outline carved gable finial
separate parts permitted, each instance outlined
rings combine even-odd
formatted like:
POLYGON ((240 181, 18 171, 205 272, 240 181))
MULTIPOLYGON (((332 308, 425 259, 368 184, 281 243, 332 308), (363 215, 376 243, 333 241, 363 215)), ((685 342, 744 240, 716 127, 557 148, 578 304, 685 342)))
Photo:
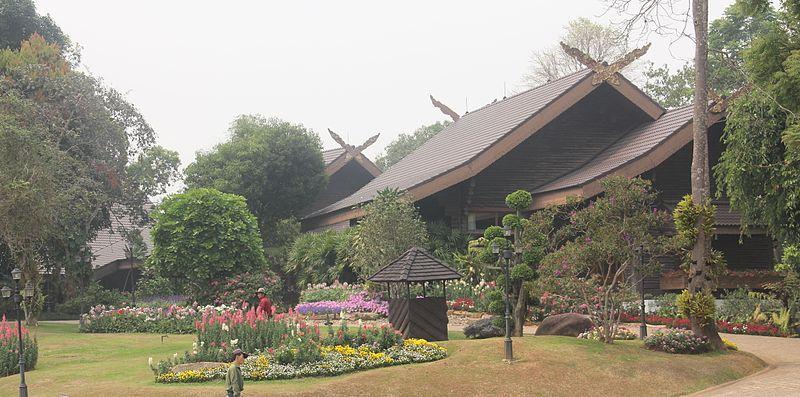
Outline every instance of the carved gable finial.
POLYGON ((710 88, 707 89, 708 98, 712 101, 712 105, 708 108, 709 112, 717 114, 722 112, 726 110, 727 108, 734 100, 748 92, 752 87, 748 84, 737 90, 728 97, 723 97, 717 94, 710 88))
POLYGON ((361 152, 369 146, 376 142, 380 134, 373 135, 369 138, 361 145, 357 147, 346 143, 338 134, 334 132, 330 129, 327 129, 330 135, 341 147, 345 149, 349 158, 354 158, 361 154, 361 152))
POLYGON ((644 46, 633 50, 610 65, 593 59, 593 58, 579 49, 568 45, 561 41, 560 44, 565 53, 569 55, 585 66, 593 70, 595 73, 592 79, 592 84, 597 85, 607 80, 611 84, 616 85, 620 85, 619 73, 622 69, 644 55, 650 47, 650 43, 644 46))
POLYGON ((431 95, 429 95, 431 100, 432 104, 445 114, 452 118, 454 122, 458 120, 460 117, 458 114, 447 106, 442 103, 438 101, 431 95))

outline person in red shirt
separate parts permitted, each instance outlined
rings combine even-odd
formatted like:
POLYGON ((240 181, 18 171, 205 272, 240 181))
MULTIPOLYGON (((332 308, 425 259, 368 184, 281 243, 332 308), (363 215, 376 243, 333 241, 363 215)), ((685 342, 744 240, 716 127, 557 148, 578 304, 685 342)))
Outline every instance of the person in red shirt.
POLYGON ((258 315, 262 313, 268 318, 272 317, 272 305, 269 299, 266 295, 266 291, 264 287, 257 289, 257 294, 259 301, 256 311, 258 315))

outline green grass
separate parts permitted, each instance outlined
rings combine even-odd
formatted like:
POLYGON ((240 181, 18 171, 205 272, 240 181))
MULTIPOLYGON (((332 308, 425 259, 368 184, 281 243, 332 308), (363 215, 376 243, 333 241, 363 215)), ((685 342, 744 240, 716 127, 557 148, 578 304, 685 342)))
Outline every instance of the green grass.
MULTIPOLYGON (((747 353, 710 354, 699 356, 677 356, 643 350, 638 341, 626 341, 611 345, 565 337, 526 337, 514 340, 515 356, 520 360, 511 365, 502 363, 503 339, 464 340, 462 332, 450 332, 451 341, 441 343, 449 349, 448 359, 430 363, 383 368, 335 377, 245 383, 248 396, 299 394, 304 395, 468 395, 482 394, 507 395, 622 395, 648 396, 684 394, 741 377, 761 369, 764 363, 747 353)), ((31 396, 167 396, 224 395, 222 382, 170 385, 155 384, 147 362, 149 356, 156 360, 190 349, 193 335, 170 335, 162 340, 159 334, 79 334, 75 324, 43 323, 36 331, 40 346, 39 366, 27 376, 31 396)), ((19 376, 0 378, 0 396, 15 396, 19 376)))

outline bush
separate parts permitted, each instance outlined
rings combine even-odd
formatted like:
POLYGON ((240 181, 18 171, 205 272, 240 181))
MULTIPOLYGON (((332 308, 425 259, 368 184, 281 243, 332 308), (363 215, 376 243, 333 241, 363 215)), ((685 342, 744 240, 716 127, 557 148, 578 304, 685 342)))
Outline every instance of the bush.
MULTIPOLYGON (((605 341, 605 337, 603 335, 603 329, 600 327, 594 327, 587 331, 582 333, 577 336, 581 339, 586 339, 600 341, 605 341)), ((637 335, 625 328, 620 327, 615 331, 613 339, 616 340, 633 340, 637 338, 637 335)))
POLYGON ((223 280, 215 280, 210 283, 209 293, 213 293, 212 297, 200 296, 203 301, 211 301, 216 305, 227 305, 239 307, 245 302, 251 304, 256 303, 256 293, 259 288, 265 288, 267 296, 271 301, 274 307, 281 302, 282 283, 278 276, 268 270, 260 272, 248 272, 223 280))
POLYGON ((524 211, 528 209, 532 203, 532 196, 530 192, 523 190, 518 190, 514 192, 507 195, 505 200, 508 207, 514 210, 519 211, 524 211))
POLYGON ((716 310, 714 297, 709 293, 698 292, 693 294, 685 290, 676 298, 676 305, 679 311, 684 317, 689 318, 696 317, 702 326, 715 322, 715 312, 716 310))
POLYGON ((84 311, 97 305, 116 306, 114 307, 122 306, 130 300, 130 296, 126 293, 115 290, 107 289, 101 286, 98 282, 93 282, 88 285, 84 291, 77 296, 69 299, 56 307, 56 312, 77 315, 83 314, 82 309, 84 311))
MULTIPOLYGON (((19 343, 17 325, 15 322, 8 322, 4 315, 0 324, 0 376, 7 376, 19 373, 19 353, 18 355, 19 343)), ((23 326, 22 329, 24 352, 26 366, 26 370, 34 369, 38 360, 38 344, 36 340, 30 336, 28 329, 23 326)))
POLYGON ((177 287, 195 297, 199 297, 207 302, 214 295, 209 287, 212 281, 226 279, 232 276, 267 267, 257 219, 251 214, 243 197, 210 189, 192 189, 185 193, 168 196, 151 214, 155 221, 152 231, 153 249, 146 263, 158 276, 171 280, 177 287))
POLYGON ((711 350, 711 345, 706 337, 697 337, 691 331, 675 330, 670 330, 666 332, 660 331, 646 338, 644 342, 645 347, 651 350, 655 350, 675 354, 700 354, 711 350))
POLYGON ((777 311, 781 310, 781 302, 771 299, 769 295, 761 293, 755 293, 746 288, 740 288, 722 295, 723 301, 719 309, 718 318, 729 322, 746 323, 755 321, 765 322, 767 317, 759 319, 759 313, 763 313, 777 311))
POLYGON ((663 317, 678 317, 678 308, 676 304, 677 294, 673 293, 666 293, 657 297, 655 300, 656 305, 658 306, 655 312, 656 315, 663 317))

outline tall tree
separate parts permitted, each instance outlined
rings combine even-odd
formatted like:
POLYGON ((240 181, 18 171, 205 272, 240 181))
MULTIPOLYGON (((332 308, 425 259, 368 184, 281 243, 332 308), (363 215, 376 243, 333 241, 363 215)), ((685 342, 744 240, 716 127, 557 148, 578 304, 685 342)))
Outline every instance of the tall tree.
POLYGON ((18 50, 22 42, 35 33, 41 34, 48 43, 56 44, 63 50, 69 47, 70 43, 69 39, 48 15, 42 16, 37 13, 33 0, 3 0, 0 4, 0 49, 8 48, 14 50, 18 50))
MULTIPOLYGON (((610 62, 623 56, 628 52, 629 44, 626 36, 614 27, 601 25, 586 18, 579 18, 568 23, 562 36, 561 41, 580 50, 595 59, 610 62)), ((563 52, 560 46, 555 45, 544 50, 534 52, 532 57, 530 70, 523 78, 525 83, 532 87, 557 79, 585 68, 582 64, 563 52)))
POLYGON ((78 71, 67 61, 58 45, 47 43, 41 35, 35 34, 20 45, 18 50, 7 49, 0 51, 0 132, 3 154, 0 165, 0 237, 12 250, 16 262, 23 270, 26 280, 39 282, 39 265, 54 265, 58 269, 66 267, 74 274, 86 275, 87 258, 86 243, 92 239, 98 229, 109 224, 109 210, 118 203, 134 212, 141 213, 149 191, 161 190, 174 176, 177 168, 176 153, 154 148, 155 133, 139 112, 117 92, 101 84, 97 79, 78 71), (166 156, 165 161, 149 161, 132 167, 133 159, 143 156, 153 159, 166 156), (172 170, 147 170, 154 163, 172 170))
POLYGON ((244 196, 251 210, 259 220, 261 231, 268 241, 272 226, 282 219, 302 215, 300 211, 308 205, 325 186, 326 182, 319 136, 299 124, 294 124, 274 118, 267 119, 257 115, 245 115, 236 119, 229 128, 230 137, 228 141, 217 145, 208 153, 198 153, 194 162, 187 167, 185 181, 188 188, 207 187, 244 196))
MULTIPOLYGON (((691 194, 694 205, 705 206, 710 200, 710 183, 708 155, 708 137, 707 133, 708 121, 708 0, 692 0, 690 11, 693 24, 695 49, 694 60, 693 124, 693 142, 691 172, 691 194)), ((711 293, 715 287, 713 281, 709 260, 711 249, 710 245, 712 236, 706 233, 704 211, 699 211, 695 225, 697 234, 691 257, 689 272, 688 290, 694 296, 711 293)), ((648 22, 659 21, 665 12, 675 17, 675 0, 609 0, 610 6, 630 16, 627 26, 631 27, 643 22, 646 30, 648 22)), ((698 313, 693 313, 690 317, 693 332, 698 335, 707 337, 716 348, 725 348, 713 321, 707 321, 698 313)))
POLYGON ((383 170, 387 169, 415 150, 452 123, 448 121, 437 121, 436 123, 419 127, 413 133, 402 133, 390 143, 387 146, 384 153, 378 156, 376 160, 376 165, 383 170))

